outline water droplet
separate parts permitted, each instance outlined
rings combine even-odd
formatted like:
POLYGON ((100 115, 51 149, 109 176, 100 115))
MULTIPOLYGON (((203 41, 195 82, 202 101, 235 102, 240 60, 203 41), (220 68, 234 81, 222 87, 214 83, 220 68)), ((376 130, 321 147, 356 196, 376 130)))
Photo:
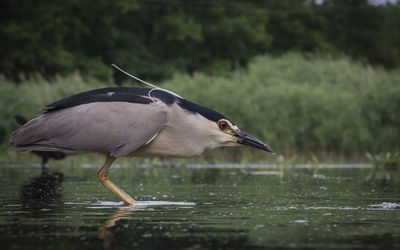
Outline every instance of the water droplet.
POLYGON ((307 220, 303 220, 299 219, 301 220, 296 220, 293 222, 300 223, 306 223, 310 222, 307 220))

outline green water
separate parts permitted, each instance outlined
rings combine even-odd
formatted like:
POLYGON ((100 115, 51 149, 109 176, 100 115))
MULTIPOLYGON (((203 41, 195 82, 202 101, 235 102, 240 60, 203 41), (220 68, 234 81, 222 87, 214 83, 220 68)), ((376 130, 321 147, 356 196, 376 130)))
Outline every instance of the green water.
POLYGON ((116 197, 102 186, 96 178, 97 168, 70 168, 50 169, 49 174, 42 177, 40 168, 17 167, 1 167, 0 172, 0 243, 1 249, 262 249, 266 248, 373 249, 400 249, 400 187, 396 179, 397 173, 389 175, 381 173, 373 177, 369 168, 347 168, 321 169, 316 173, 310 169, 258 169, 236 168, 227 169, 205 168, 111 168, 109 174, 113 181, 139 201, 137 206, 130 208, 123 207, 116 197))

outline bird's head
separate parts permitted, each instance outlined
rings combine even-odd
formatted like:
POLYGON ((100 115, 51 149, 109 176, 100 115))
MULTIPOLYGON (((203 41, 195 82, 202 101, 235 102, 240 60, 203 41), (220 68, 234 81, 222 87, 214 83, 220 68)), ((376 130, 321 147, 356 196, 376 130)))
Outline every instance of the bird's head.
POLYGON ((213 126, 213 134, 215 141, 216 139, 221 146, 230 146, 245 145, 253 147, 270 152, 270 153, 274 153, 272 149, 266 144, 259 139, 255 137, 240 129, 229 120, 225 118, 222 118, 215 122, 215 126, 213 126))
POLYGON ((196 141, 204 147, 209 147, 234 146, 245 145, 253 147, 273 153, 273 150, 266 144, 257 138, 240 129, 230 120, 223 115, 213 110, 188 101, 184 99, 180 99, 178 105, 183 109, 190 112, 188 114, 186 111, 184 116, 186 121, 192 121, 189 127, 197 129, 191 129, 191 133, 195 134, 196 141))

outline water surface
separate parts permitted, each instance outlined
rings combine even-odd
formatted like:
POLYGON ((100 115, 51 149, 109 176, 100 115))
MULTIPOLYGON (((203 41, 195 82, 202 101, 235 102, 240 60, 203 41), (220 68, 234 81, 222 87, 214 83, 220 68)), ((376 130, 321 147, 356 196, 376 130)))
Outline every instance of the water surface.
POLYGON ((371 168, 334 168, 314 170, 303 168, 298 169, 242 168, 237 165, 233 168, 161 168, 143 168, 131 167, 110 169, 109 176, 113 181, 137 200, 139 204, 130 208, 126 207, 110 192, 103 187, 96 178, 97 168, 70 168, 50 169, 48 174, 42 174, 40 168, 24 167, 0 167, 0 244, 3 249, 246 249, 282 248, 387 249, 400 248, 400 188, 396 178, 397 173, 381 173, 373 176, 371 168))

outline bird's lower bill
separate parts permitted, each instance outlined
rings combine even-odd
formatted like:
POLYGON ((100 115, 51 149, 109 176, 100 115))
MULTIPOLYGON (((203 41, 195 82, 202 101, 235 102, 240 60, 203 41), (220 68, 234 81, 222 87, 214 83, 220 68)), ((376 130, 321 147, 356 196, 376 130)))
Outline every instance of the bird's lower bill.
POLYGON ((249 146, 253 147, 270 152, 270 153, 274 153, 274 151, 267 145, 263 142, 257 138, 251 135, 246 132, 239 129, 238 128, 235 132, 234 130, 234 135, 237 139, 237 142, 240 144, 249 146))

